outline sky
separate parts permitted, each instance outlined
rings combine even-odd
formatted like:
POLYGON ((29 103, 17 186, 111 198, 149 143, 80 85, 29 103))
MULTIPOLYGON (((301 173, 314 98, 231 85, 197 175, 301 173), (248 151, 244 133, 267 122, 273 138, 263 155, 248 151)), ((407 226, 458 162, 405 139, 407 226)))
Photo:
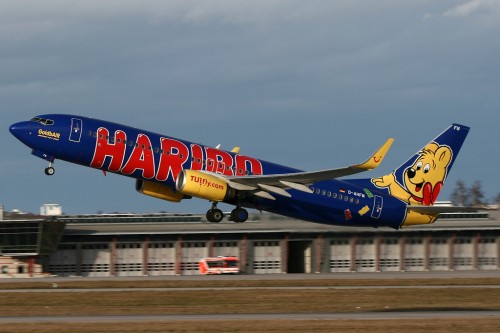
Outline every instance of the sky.
POLYGON ((133 179, 79 166, 56 160, 56 175, 45 177, 46 162, 30 154, 30 150, 8 133, 8 125, 46 113, 67 113, 109 120, 188 140, 229 149, 239 145, 243 154, 309 171, 340 167, 363 161, 390 136, 396 140, 381 166, 361 176, 374 177, 389 173, 452 123, 470 126, 471 130, 438 200, 447 200, 457 181, 462 179, 468 187, 480 180, 486 199, 490 200, 499 193, 500 137, 500 0, 314 1, 256 0, 168 1, 96 0, 78 1, 56 0, 34 1, 2 0, 0 4, 0 113, 1 117, 0 202, 6 210, 18 209, 37 213, 43 203, 59 203, 67 214, 126 212, 203 212, 210 207, 207 201, 193 199, 176 204, 144 196, 135 191, 133 179))

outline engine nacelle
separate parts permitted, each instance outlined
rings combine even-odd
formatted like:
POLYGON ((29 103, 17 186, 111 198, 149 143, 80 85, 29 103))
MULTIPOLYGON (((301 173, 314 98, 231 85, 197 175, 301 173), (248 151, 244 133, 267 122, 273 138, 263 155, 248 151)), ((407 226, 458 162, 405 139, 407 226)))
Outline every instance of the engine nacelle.
POLYGON ((176 183, 176 190, 187 195, 218 202, 233 198, 235 195, 234 189, 230 188, 224 179, 202 172, 193 170, 183 170, 178 176, 176 183))
POLYGON ((178 202, 187 197, 182 193, 174 191, 171 187, 166 186, 160 183, 153 182, 141 180, 136 180, 136 189, 139 193, 160 199, 169 201, 174 202, 178 202))

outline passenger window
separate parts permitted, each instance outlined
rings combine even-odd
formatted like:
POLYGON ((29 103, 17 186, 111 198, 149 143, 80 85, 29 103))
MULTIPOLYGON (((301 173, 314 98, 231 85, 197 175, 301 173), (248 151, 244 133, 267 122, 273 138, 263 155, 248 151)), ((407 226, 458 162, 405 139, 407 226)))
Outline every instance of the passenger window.
POLYGON ((333 198, 337 198, 337 193, 333 193, 333 198))
POLYGON ((324 196, 325 194, 326 196, 326 190, 322 190, 321 194, 324 196))
POLYGON ((328 197, 331 197, 332 195, 331 191, 328 191, 327 194, 328 197))

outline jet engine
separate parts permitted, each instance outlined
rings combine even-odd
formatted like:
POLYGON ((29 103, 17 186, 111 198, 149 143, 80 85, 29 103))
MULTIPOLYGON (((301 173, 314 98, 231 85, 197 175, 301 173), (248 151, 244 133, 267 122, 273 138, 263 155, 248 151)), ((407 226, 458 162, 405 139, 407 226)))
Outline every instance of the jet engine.
POLYGON ((217 176, 194 170, 183 170, 179 175, 176 182, 176 190, 184 194, 212 201, 218 202, 234 198, 235 194, 235 190, 229 187, 227 182, 222 178, 217 177, 217 176))
POLYGON ((174 191, 171 187, 166 186, 160 183, 142 180, 136 180, 136 189, 139 193, 160 199, 169 201, 174 202, 179 202, 183 199, 188 197, 182 193, 174 191))

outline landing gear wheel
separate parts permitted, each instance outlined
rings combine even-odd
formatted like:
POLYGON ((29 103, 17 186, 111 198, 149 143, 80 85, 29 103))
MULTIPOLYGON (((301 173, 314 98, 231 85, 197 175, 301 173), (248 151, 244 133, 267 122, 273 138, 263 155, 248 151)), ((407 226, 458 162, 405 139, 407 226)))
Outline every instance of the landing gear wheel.
POLYGON ((55 171, 54 167, 50 166, 45 169, 45 174, 49 176, 52 176, 55 172, 55 171))
POLYGON ((213 209, 208 210, 206 214, 206 217, 209 222, 213 223, 217 223, 221 222, 224 217, 224 216, 223 212, 219 209, 215 208, 211 208, 213 209))
POLYGON ((235 208, 231 213, 231 218, 234 222, 239 223, 245 222, 248 218, 248 211, 242 208, 235 208))

